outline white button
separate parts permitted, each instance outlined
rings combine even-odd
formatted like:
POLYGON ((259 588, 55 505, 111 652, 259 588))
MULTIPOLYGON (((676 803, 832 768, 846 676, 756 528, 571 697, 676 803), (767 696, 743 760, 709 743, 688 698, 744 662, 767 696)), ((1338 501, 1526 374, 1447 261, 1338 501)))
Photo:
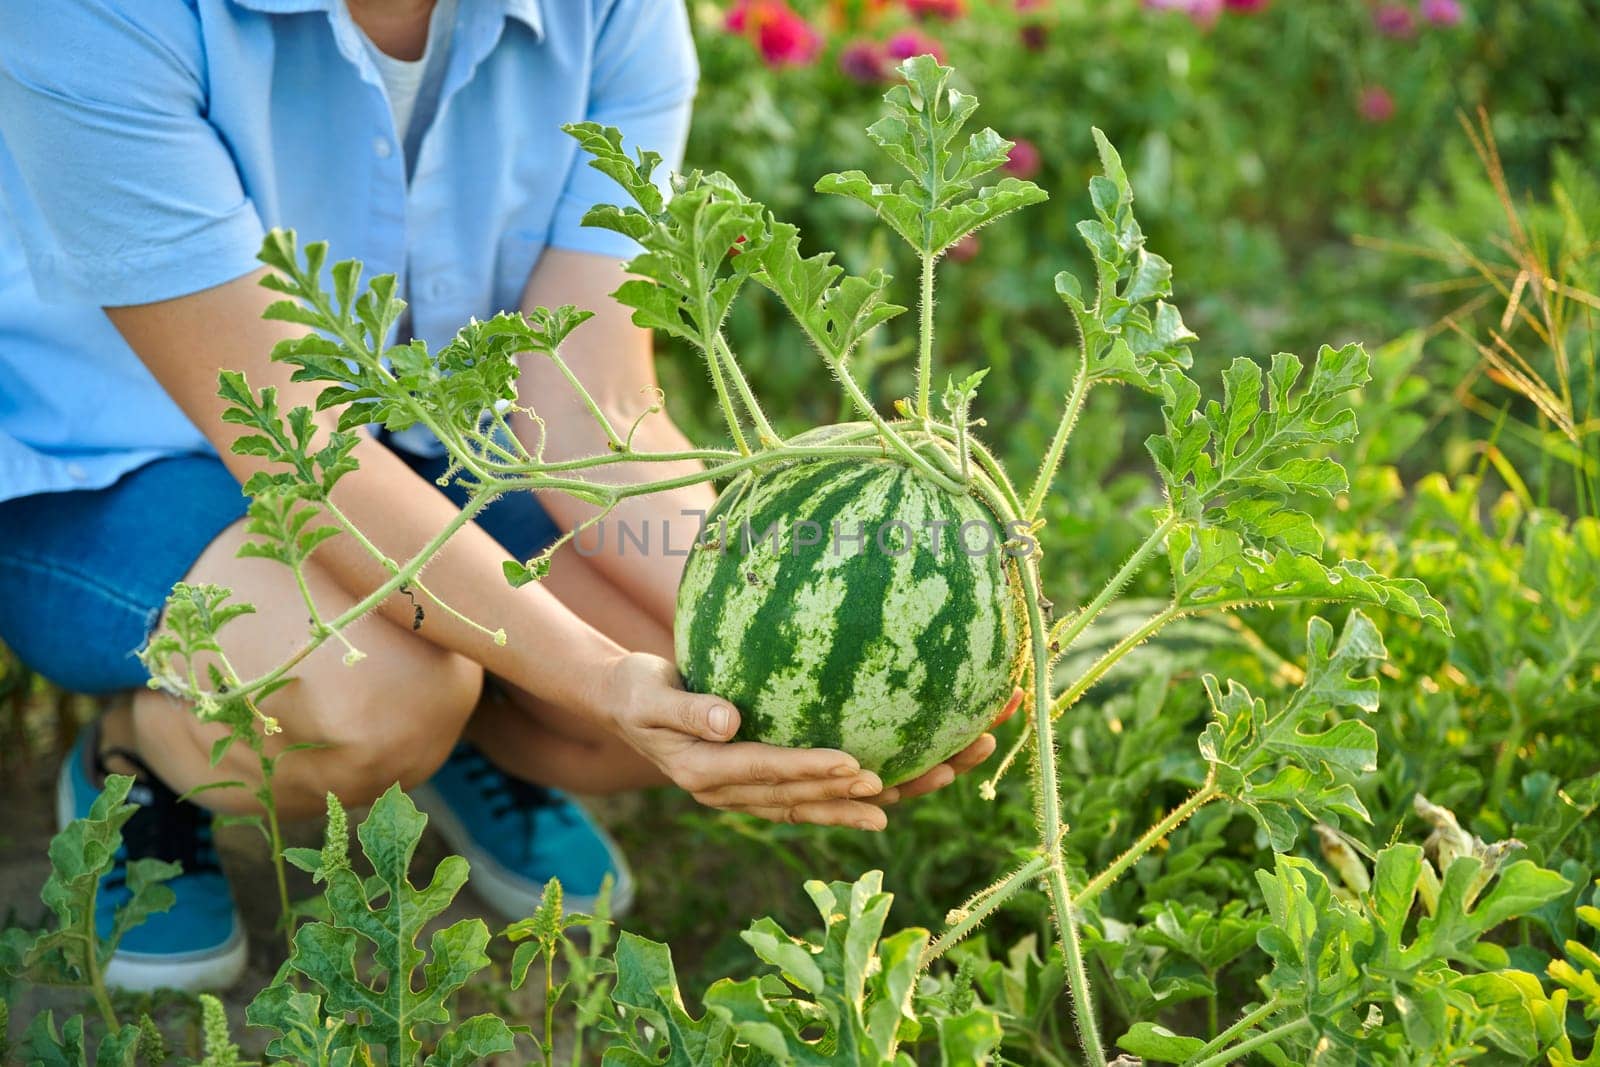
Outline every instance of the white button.
POLYGON ((379 137, 374 140, 374 150, 377 156, 381 159, 386 159, 391 156, 393 149, 390 142, 387 138, 379 137))
POLYGON ((79 463, 69 463, 65 469, 67 474, 73 479, 80 482, 85 481, 88 476, 87 472, 79 463))

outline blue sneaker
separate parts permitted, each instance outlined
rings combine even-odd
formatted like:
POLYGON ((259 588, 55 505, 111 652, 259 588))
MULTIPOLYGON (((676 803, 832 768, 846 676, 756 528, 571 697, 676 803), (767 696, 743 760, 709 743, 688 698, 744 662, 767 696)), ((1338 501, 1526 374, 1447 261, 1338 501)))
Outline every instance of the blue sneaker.
POLYGON ((612 875, 611 913, 618 916, 631 904, 633 884, 626 862, 614 840, 575 802, 562 792, 513 778, 494 766, 475 746, 462 742, 428 783, 413 790, 411 796, 452 848, 471 864, 470 885, 495 910, 511 921, 530 915, 539 904, 546 880, 558 877, 567 909, 591 913, 605 875, 612 875))
POLYGON ((127 861, 146 857, 181 863, 182 873, 166 883, 176 896, 173 908, 150 917, 125 935, 105 970, 109 986, 139 992, 165 988, 192 991, 225 989, 241 976, 247 961, 247 936, 213 845, 211 814, 193 803, 181 800, 134 755, 120 750, 98 752, 99 728, 83 730, 60 770, 57 789, 57 816, 59 826, 88 815, 106 774, 105 756, 114 753, 139 771, 127 799, 141 807, 122 827, 123 843, 97 894, 96 925, 101 938, 111 933, 114 910, 131 896, 125 882, 127 861))

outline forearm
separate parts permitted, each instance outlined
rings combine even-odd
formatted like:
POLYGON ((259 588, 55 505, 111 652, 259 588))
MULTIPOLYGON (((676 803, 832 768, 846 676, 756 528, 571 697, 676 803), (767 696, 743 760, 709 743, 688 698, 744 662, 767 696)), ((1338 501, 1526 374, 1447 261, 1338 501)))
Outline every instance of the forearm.
MULTIPOLYGON (((625 650, 577 617, 555 597, 538 585, 513 590, 500 574, 505 552, 476 524, 467 523, 449 539, 427 565, 422 580, 429 592, 478 625, 506 631, 506 644, 498 645, 477 627, 450 614, 420 593, 390 595, 378 611, 408 629, 415 623, 415 602, 424 612, 418 636, 466 656, 532 694, 582 714, 597 716, 602 712, 592 686, 606 666, 625 650)), ((355 449, 362 467, 341 480, 332 499, 342 514, 394 563, 403 565, 455 518, 459 509, 382 444, 368 439, 355 449)), ((365 596, 389 578, 390 571, 349 535, 325 541, 314 558, 352 595, 365 596)))
MULTIPOLYGON (((596 313, 563 345, 563 359, 615 433, 641 452, 680 452, 692 446, 663 410, 650 411, 660 401, 649 332, 632 324, 629 309, 617 304, 609 295, 626 276, 618 262, 587 254, 552 250, 538 263, 523 296, 523 307, 575 305, 596 313)), ((707 483, 626 499, 607 516, 602 542, 598 530, 586 535, 578 544, 591 566, 661 624, 671 627, 678 582, 690 544, 700 529, 699 517, 714 501, 714 492, 707 483), (641 547, 648 530, 648 548, 641 547)), ((531 450, 542 446, 545 459, 555 461, 605 453, 610 445, 609 436, 563 373, 548 359, 528 355, 519 386, 522 404, 535 409, 542 427, 520 412, 512 421, 515 431, 531 450)), ((584 475, 598 481, 637 484, 696 474, 704 468, 696 461, 677 463, 621 464, 595 469, 584 475)), ((569 530, 594 516, 594 507, 568 497, 548 493, 540 499, 559 524, 569 530)))
MULTIPOLYGON (((455 533, 428 565, 423 580, 434 593, 469 618, 507 633, 505 646, 496 645, 485 633, 422 600, 425 617, 419 637, 467 656, 533 694, 599 716, 601 703, 587 690, 623 650, 571 614, 551 593, 537 586, 512 591, 501 574, 502 550, 483 530, 469 523, 455 533)), ((273 465, 260 456, 234 454, 230 447, 240 430, 223 419, 227 405, 217 395, 217 374, 222 367, 242 370, 253 388, 274 387, 281 410, 316 404, 318 385, 291 380, 291 367, 268 358, 276 342, 303 334, 303 327, 261 318, 273 295, 258 285, 259 273, 196 294, 154 304, 106 309, 109 317, 195 425, 205 433, 234 477, 241 482, 273 465)), ((455 506, 381 443, 364 437, 353 450, 360 467, 339 480, 332 499, 341 514, 389 559, 403 564, 458 517, 455 506)), ((349 533, 322 543, 312 558, 342 588, 359 601, 390 578, 392 573, 349 533)), ((410 599, 395 594, 378 610, 410 629, 414 611, 410 599)), ((315 414, 320 441, 336 426, 336 410, 315 414)), ((285 657, 301 643, 302 634, 282 634, 285 657)))
MULTIPOLYGON (((701 529, 702 518, 716 497, 709 483, 701 483, 624 500, 605 517, 604 523, 581 534, 575 546, 590 566, 634 601, 656 622, 671 628, 678 584, 691 545, 701 529)), ((638 483, 692 476, 705 470, 698 460, 670 463, 620 464, 596 470, 596 479, 614 483, 638 483)), ((678 429, 662 414, 649 417, 635 436, 633 446, 643 452, 673 452, 691 447, 678 429)), ((569 530, 594 516, 597 508, 562 493, 541 494, 541 502, 560 526, 569 530)), ((547 458, 557 458, 551 453, 568 449, 547 449, 547 458)))

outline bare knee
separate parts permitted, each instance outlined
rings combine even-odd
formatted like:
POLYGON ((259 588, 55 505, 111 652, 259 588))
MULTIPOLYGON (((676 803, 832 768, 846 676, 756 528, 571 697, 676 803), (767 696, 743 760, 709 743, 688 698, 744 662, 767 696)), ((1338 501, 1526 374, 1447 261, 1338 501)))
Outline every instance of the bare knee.
POLYGON ((312 715, 317 727, 316 750, 288 755, 278 778, 282 792, 279 802, 298 808, 308 803, 320 809, 327 791, 351 805, 368 803, 397 782, 405 789, 426 781, 442 764, 461 735, 478 702, 483 680, 482 668, 466 658, 418 641, 419 648, 398 662, 374 664, 367 661, 347 669, 347 684, 322 685, 302 696, 319 702, 312 715))

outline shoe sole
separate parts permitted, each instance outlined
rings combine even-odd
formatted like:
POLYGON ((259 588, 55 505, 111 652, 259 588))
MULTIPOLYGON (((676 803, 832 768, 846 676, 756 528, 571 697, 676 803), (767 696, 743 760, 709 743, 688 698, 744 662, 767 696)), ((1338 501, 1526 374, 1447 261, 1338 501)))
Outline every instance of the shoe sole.
MULTIPOLYGON (((118 950, 105 967, 104 976, 107 986, 131 992, 143 993, 166 989, 194 992, 227 989, 242 976, 248 961, 248 940, 243 927, 236 917, 232 936, 221 947, 180 954, 150 954, 118 950)), ((69 783, 69 772, 58 775, 56 795, 57 826, 62 829, 75 818, 75 808, 69 783)))
MULTIPOLYGON (((409 791, 413 802, 424 812, 446 842, 469 862, 469 884, 472 890, 505 919, 513 921, 530 916, 541 902, 543 887, 507 869, 479 846, 450 808, 430 785, 421 785, 409 791)), ((601 830, 602 837, 616 871, 610 899, 610 917, 619 917, 628 911, 633 901, 633 880, 628 865, 613 841, 601 830)), ((592 913, 598 897, 570 894, 563 885, 563 905, 566 912, 592 913)))

